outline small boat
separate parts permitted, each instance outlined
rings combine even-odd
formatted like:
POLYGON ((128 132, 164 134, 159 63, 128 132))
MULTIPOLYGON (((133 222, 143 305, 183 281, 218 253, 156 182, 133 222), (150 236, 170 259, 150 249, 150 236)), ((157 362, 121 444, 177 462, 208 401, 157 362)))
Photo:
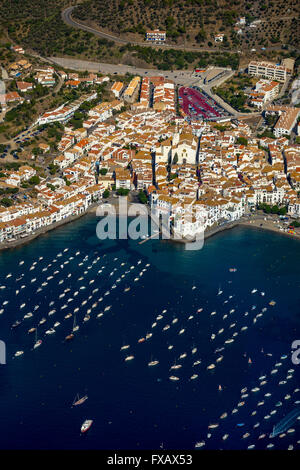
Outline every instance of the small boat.
POLYGON ((174 369, 178 369, 182 367, 182 365, 180 364, 176 364, 176 363, 170 367, 170 370, 174 369))
POLYGON ((15 357, 18 357, 24 354, 24 351, 18 351, 15 353, 15 357))
POLYGON ((153 360, 155 361, 150 361, 148 364, 148 366, 154 366, 158 364, 160 362, 157 360, 153 360))
POLYGON ((173 381, 177 381, 180 379, 176 376, 170 376, 169 379, 173 381))
POLYGON ((229 268, 229 271, 232 272, 236 272, 237 270, 237 268, 229 268))
POLYGON ((276 302, 273 300, 269 302, 269 305, 272 306, 276 305, 276 302))
POLYGON ((81 433, 84 433, 88 431, 92 425, 93 424, 93 420, 85 420, 81 427, 81 433))
POLYGON ((73 327, 72 331, 74 332, 79 330, 79 326, 77 325, 76 324, 76 314, 74 317, 73 327))
POLYGON ((200 448, 204 446, 205 446, 205 442, 203 441, 199 441, 201 442, 196 442, 195 447, 196 448, 200 448))
POLYGON ((74 338, 74 334, 72 333, 70 334, 65 337, 65 341, 69 341, 73 339, 74 338))
POLYGON ((21 321, 20 320, 16 320, 18 321, 14 322, 11 328, 15 328, 19 326, 21 323, 21 321))
POLYGON ((52 328, 48 330, 44 333, 48 335, 53 334, 56 332, 54 328, 52 328))
POLYGON ((131 356, 127 356, 125 359, 125 361, 129 361, 134 359, 134 357, 132 354, 131 356))
POLYGON ((78 406, 84 403, 88 398, 88 396, 86 395, 80 398, 79 399, 79 394, 77 394, 72 404, 72 408, 74 406, 78 406))
POLYGON ((25 314, 23 318, 26 319, 30 318, 34 315, 30 312, 26 314, 26 316, 25 314))
POLYGON ((33 349, 37 349, 42 343, 42 342, 41 338, 39 341, 37 338, 37 331, 36 329, 35 341, 35 345, 34 343, 33 349))

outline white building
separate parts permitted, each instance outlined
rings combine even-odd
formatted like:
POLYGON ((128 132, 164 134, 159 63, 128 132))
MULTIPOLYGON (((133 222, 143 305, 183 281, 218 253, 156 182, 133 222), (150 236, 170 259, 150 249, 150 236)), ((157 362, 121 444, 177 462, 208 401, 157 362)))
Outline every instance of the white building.
POLYGON ((153 31, 147 31, 146 34, 146 40, 149 41, 153 42, 158 41, 165 41, 166 39, 166 31, 161 31, 157 29, 153 31))
POLYGON ((283 82, 286 80, 288 71, 287 67, 270 62, 265 62, 251 61, 248 66, 248 74, 256 76, 261 76, 269 79, 278 81, 283 82))

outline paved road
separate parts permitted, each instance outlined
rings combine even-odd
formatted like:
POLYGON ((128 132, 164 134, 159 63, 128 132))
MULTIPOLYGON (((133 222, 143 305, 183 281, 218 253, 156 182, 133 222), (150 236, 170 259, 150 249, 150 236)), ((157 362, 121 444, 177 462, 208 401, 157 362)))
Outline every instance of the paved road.
POLYGON ((152 76, 163 75, 173 81, 178 85, 190 85, 198 82, 198 79, 193 75, 193 71, 163 71, 155 69, 151 69, 141 68, 133 66, 121 64, 112 64, 68 58, 48 57, 48 60, 63 67, 79 71, 85 71, 100 72, 104 74, 116 74, 125 75, 126 73, 137 74, 141 76, 152 76))
MULTIPOLYGON (((158 46, 154 44, 143 41, 144 42, 134 42, 128 39, 121 38, 110 33, 106 33, 98 29, 93 28, 86 25, 76 20, 72 16, 72 12, 76 6, 71 6, 62 11, 62 18, 65 23, 72 27, 86 31, 94 34, 99 37, 102 37, 120 44, 125 44, 130 43, 133 45, 145 46, 157 48, 157 47, 164 48, 170 48, 174 49, 190 51, 209 52, 222 52, 223 50, 216 47, 214 48, 206 48, 194 46, 192 47, 185 47, 185 45, 181 45, 161 44, 158 46)), ((281 47, 273 46, 265 49, 266 51, 270 51, 281 50, 281 47)), ((294 18, 293 16, 289 17, 276 17, 276 21, 294 18)), ((239 49, 226 49, 226 52, 237 53, 239 49)), ((264 22, 270 22, 269 18, 261 21, 264 22)))
MULTIPOLYGON (((191 47, 186 47, 182 45, 160 44, 159 46, 145 41, 138 42, 134 42, 128 39, 124 39, 120 37, 116 36, 88 26, 76 20, 72 17, 72 13, 75 7, 73 6, 69 7, 62 12, 62 18, 65 23, 72 27, 86 31, 94 34, 97 36, 102 37, 120 44, 127 44, 129 43, 133 45, 145 46, 157 48, 157 47, 162 48, 176 49, 190 51, 215 52, 219 52, 219 48, 203 48, 195 46, 191 47)), ((226 49, 226 52, 238 53, 238 49, 230 50, 226 49)))
MULTIPOLYGON (((217 95, 213 94, 211 87, 217 85, 218 81, 217 79, 216 84, 213 80, 209 85, 204 85, 200 79, 194 76, 192 71, 166 71, 154 69, 147 69, 139 68, 127 65, 119 64, 118 65, 73 59, 67 58, 49 57, 48 60, 63 67, 68 68, 73 70, 99 72, 106 74, 118 74, 123 75, 128 72, 132 74, 137 74, 141 76, 154 76, 161 75, 173 81, 178 86, 191 86, 193 85, 198 86, 210 96, 225 109, 232 114, 235 118, 242 117, 250 117, 261 113, 240 113, 233 109, 230 105, 226 103, 217 95)), ((228 74, 227 78, 229 78, 234 72, 228 74)))

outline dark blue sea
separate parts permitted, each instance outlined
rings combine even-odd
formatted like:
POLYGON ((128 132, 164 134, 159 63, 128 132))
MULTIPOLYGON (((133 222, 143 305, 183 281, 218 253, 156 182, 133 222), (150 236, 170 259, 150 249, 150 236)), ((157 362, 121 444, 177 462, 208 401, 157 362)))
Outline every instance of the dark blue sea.
POLYGON ((208 239, 200 251, 186 251, 182 245, 154 239, 142 244, 133 240, 99 241, 95 235, 97 219, 91 214, 44 235, 31 243, 0 254, 0 335, 0 339, 6 343, 7 363, 0 366, 0 383, 1 449, 195 449, 299 449, 300 421, 296 420, 290 427, 275 438, 269 438, 273 426, 300 405, 300 365, 292 364, 291 343, 300 337, 300 242, 287 237, 254 229, 236 228, 208 239), (93 425, 85 435, 79 433, 84 419, 93 419, 93 425), (89 396, 81 406, 71 407, 76 394, 89 396), (64 340, 73 329, 74 315, 79 329, 69 343, 64 340), (40 347, 33 350, 36 338, 43 341, 40 347), (10 328, 17 319, 22 323, 15 329, 10 328), (16 351, 24 351, 23 355, 14 358, 16 351), (44 334, 54 326, 55 334, 44 334), (37 334, 27 332, 37 326, 37 334), (150 367, 150 361, 159 361, 150 367))

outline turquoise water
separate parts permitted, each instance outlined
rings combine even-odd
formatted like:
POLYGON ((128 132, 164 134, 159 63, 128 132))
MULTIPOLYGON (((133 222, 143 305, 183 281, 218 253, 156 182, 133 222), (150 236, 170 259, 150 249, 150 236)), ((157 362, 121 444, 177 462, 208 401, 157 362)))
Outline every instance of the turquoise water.
POLYGON ((269 435, 276 424, 296 407, 300 397, 299 367, 291 363, 291 342, 300 338, 300 245, 298 241, 276 234, 245 228, 236 228, 208 239, 201 251, 186 251, 183 246, 155 240, 142 244, 129 240, 99 242, 95 235, 97 219, 90 215, 47 234, 20 248, 1 253, 0 260, 1 285, 6 287, 0 291, 0 338, 7 343, 7 364, 0 366, 0 411, 2 422, 1 448, 25 448, 174 449, 194 449, 196 442, 203 442, 203 449, 247 449, 250 445, 262 450, 273 444, 275 449, 299 448, 300 430, 299 422, 293 424, 293 431, 271 439, 269 435), (43 316, 48 320, 38 327, 38 337, 44 341, 38 349, 32 350, 35 339, 29 329, 38 325, 43 316), (88 395, 88 400, 81 406, 70 408, 76 393, 88 395), (93 425, 86 435, 80 437, 80 426, 85 419, 94 419, 93 425), (72 330, 75 309, 78 330, 73 341, 67 343, 63 340, 72 330), (54 335, 44 335, 58 321, 54 335), (12 331, 11 326, 18 319, 22 320, 20 326, 12 331), (21 357, 13 358, 17 350, 25 351, 21 357), (27 312, 33 312, 32 318, 22 319, 27 312), (137 341, 151 333, 151 337, 141 343, 137 341), (134 360, 124 361, 127 355, 134 355, 134 360), (89 309, 90 320, 82 321, 89 309), (160 361, 155 366, 147 366, 153 360, 160 361), (238 272, 230 273, 229 267, 236 267, 238 272), (127 350, 119 350, 123 345, 131 345, 127 350), (217 428, 207 428, 211 424, 217 424, 217 428), (271 300, 276 302, 275 306, 268 305, 271 300), (179 378, 174 381, 170 380, 171 375, 179 378), (214 363, 215 369, 206 369, 214 363))

